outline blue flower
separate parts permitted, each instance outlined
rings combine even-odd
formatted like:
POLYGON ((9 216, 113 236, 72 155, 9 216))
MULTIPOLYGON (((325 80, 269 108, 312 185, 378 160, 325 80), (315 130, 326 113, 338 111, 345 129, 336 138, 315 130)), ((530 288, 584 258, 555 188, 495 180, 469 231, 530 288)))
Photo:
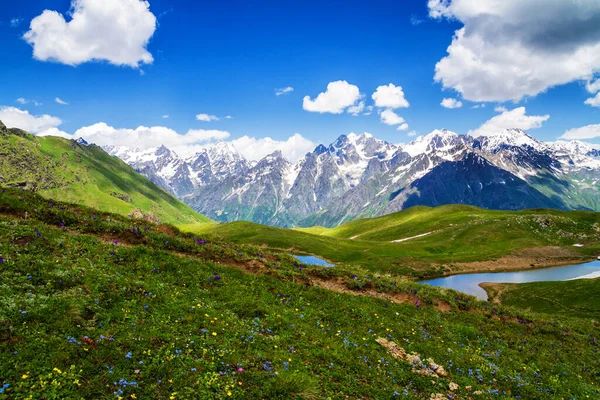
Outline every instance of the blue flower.
POLYGON ((130 352, 129 352, 124 356, 129 359, 132 357, 132 353, 130 352))

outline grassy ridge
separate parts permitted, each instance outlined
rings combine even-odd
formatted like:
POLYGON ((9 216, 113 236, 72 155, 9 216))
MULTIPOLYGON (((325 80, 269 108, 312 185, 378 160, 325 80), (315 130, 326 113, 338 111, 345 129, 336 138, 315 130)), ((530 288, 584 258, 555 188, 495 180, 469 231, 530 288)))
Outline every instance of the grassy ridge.
POLYGON ((177 232, 175 228, 148 224, 78 206, 46 201, 30 193, 9 190, 0 194, 0 398, 236 398, 393 398, 428 399, 435 394, 460 398, 598 398, 600 365, 597 343, 600 327, 586 319, 545 316, 499 307, 444 289, 421 287, 395 277, 378 277, 356 268, 351 276, 343 269, 300 268, 291 258, 248 245, 208 241, 177 232), (431 358, 449 373, 446 377, 431 376, 407 362, 396 359, 375 340, 384 337, 425 360, 431 358), (362 287, 372 287, 381 292, 400 294, 409 301, 399 303, 350 293, 364 293, 362 287), (345 283, 349 293, 338 293, 313 286, 314 279, 345 283), (444 312, 432 305, 440 298, 448 305, 444 312), (29 219, 23 219, 23 210, 30 210, 29 219))
POLYGON ((379 271, 402 272, 432 263, 445 264, 491 260, 525 249, 553 246, 561 247, 569 257, 588 259, 600 254, 600 213, 580 211, 565 212, 552 210, 499 211, 485 210, 468 206, 453 205, 434 208, 416 207, 378 218, 354 221, 334 229, 320 227, 290 230, 263 226, 246 222, 240 222, 208 226, 184 226, 184 230, 210 235, 234 242, 247 242, 277 248, 317 254, 333 262, 354 263, 379 271), (582 248, 572 247, 577 243, 585 244, 582 248), (412 238, 396 244, 391 241, 412 238))
POLYGON ((541 282, 517 284, 497 284, 485 287, 491 300, 507 305, 542 313, 561 314, 565 315, 600 318, 600 279, 580 279, 571 281, 557 282, 541 282))
POLYGON ((120 160, 110 156, 97 146, 83 146, 72 141, 56 137, 37 137, 15 129, 7 130, 0 127, 0 182, 6 186, 19 186, 36 191, 45 197, 89 206, 103 211, 127 215, 134 213, 143 218, 153 218, 169 223, 201 223, 210 222, 207 218, 197 213, 158 187, 120 160))

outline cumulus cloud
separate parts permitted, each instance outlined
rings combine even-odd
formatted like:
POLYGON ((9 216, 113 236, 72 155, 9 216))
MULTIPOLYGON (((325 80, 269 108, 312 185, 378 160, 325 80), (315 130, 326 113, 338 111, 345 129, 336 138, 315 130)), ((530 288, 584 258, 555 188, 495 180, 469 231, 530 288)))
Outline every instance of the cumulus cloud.
POLYGON ((31 21, 30 29, 23 37, 33 48, 33 58, 43 61, 52 61, 74 66, 91 61, 106 61, 115 65, 123 65, 137 68, 141 64, 153 63, 153 56, 147 51, 147 46, 156 29, 156 18, 149 8, 149 3, 144 0, 71 0, 70 21, 66 21, 64 16, 56 11, 46 10, 31 21))
POLYGON ((559 138, 564 139, 571 140, 578 139, 591 139, 600 137, 600 124, 594 124, 568 130, 559 138))
POLYGON ((164 145, 173 149, 179 147, 198 144, 216 140, 224 140, 230 136, 229 132, 217 130, 190 130, 184 134, 180 134, 169 128, 160 126, 150 127, 140 126, 135 129, 121 128, 115 128, 103 122, 78 129, 71 137, 76 138, 83 137, 86 141, 100 145, 105 145, 126 146, 135 148, 146 149, 157 147, 164 145))
POLYGON ((586 85, 586 89, 588 92, 593 94, 600 91, 600 78, 593 81, 588 81, 586 85))
POLYGON ((450 109, 455 109, 463 107, 463 103, 453 98, 444 98, 441 103, 440 103, 442 107, 450 109))
POLYGON ((494 109, 495 113, 496 112, 502 113, 508 111, 508 109, 506 107, 502 106, 496 106, 494 109))
POLYGON ((597 93, 595 97, 588 98, 584 103, 593 107, 600 107, 600 92, 598 93, 597 93))
POLYGON ((56 104, 57 103, 63 105, 69 105, 69 103, 57 97, 55 99, 56 104))
POLYGON ((469 131, 468 134, 476 137, 493 135, 504 130, 513 128, 525 130, 540 128, 544 122, 550 118, 550 115, 526 115, 526 107, 519 107, 512 110, 508 110, 504 111, 500 114, 495 116, 483 124, 477 129, 469 131))
POLYGON ((11 27, 18 27, 21 23, 24 20, 21 18, 12 18, 10 22, 11 27))
POLYGON ((381 121, 385 124, 393 126, 394 125, 400 125, 405 123, 405 119, 402 117, 396 114, 393 110, 389 109, 385 109, 387 110, 383 110, 380 114, 381 121))
POLYGON ((348 108, 347 111, 350 114, 354 116, 357 116, 361 114, 365 109, 365 103, 364 101, 360 101, 359 103, 348 108))
POLYGON ((409 127, 410 126, 406 123, 402 123, 402 124, 398 126, 397 130, 400 131, 406 131, 409 127))
POLYGON ((219 119, 218 117, 214 115, 210 115, 205 113, 201 113, 201 114, 196 115, 196 120, 206 122, 219 121, 219 119))
POLYGON ((413 131, 407 133, 407 136, 412 137, 416 136, 417 134, 417 132, 413 130, 413 131))
POLYGON ((294 91, 294 88, 290 86, 283 88, 279 88, 275 90, 275 95, 278 96, 284 95, 290 93, 294 91))
POLYGON ((63 123, 60 118, 46 114, 37 116, 31 114, 27 111, 12 107, 0 107, 0 119, 8 128, 18 128, 34 134, 44 133, 51 129, 55 129, 63 123))
POLYGON ((372 97, 377 107, 394 109, 399 108, 405 108, 409 107, 409 104, 405 97, 403 90, 401 86, 396 86, 391 83, 388 85, 379 86, 373 94, 372 97))
POLYGON ((297 132, 287 139, 282 141, 273 139, 269 137, 259 138, 245 136, 231 141, 235 148, 245 157, 250 160, 259 160, 275 151, 280 150, 283 156, 291 162, 295 162, 302 158, 306 153, 311 151, 316 147, 315 143, 305 138, 297 132))
POLYGON ((165 115, 162 116, 162 119, 169 119, 170 117, 170 116, 165 114, 165 115))
POLYGON ((456 31, 445 57, 436 64, 434 79, 445 87, 458 91, 464 99, 472 101, 517 101, 527 96, 534 96, 552 87, 575 81, 591 79, 595 73, 600 71, 600 3, 596 0, 568 0, 558 1, 536 0, 428 0, 430 18, 447 18, 461 22, 464 26, 456 31))
POLYGON ((327 113, 340 114, 350 107, 355 105, 361 98, 360 90, 357 86, 350 84, 346 81, 339 80, 341 81, 330 82, 327 86, 326 92, 321 93, 313 100, 308 96, 303 97, 303 109, 310 112, 327 113))

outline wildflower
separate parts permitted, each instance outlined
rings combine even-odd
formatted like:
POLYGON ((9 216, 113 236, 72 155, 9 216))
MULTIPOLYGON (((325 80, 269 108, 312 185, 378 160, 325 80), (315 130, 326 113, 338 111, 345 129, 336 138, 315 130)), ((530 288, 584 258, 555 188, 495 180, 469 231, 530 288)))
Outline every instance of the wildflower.
POLYGON ((24 380, 29 378, 30 377, 26 374, 25 374, 23 375, 22 376, 23 381, 24 380))
POLYGON ((217 333, 216 332, 212 332, 213 337, 214 336, 217 336, 217 333))
POLYGON ((132 357, 132 353, 130 352, 129 352, 124 356, 129 359, 132 357))
POLYGON ((4 263, 4 261, 5 261, 3 257, 0 257, 0 263, 4 263))
POLYGON ((242 372, 244 372, 244 369, 241 367, 240 367, 236 370, 241 373, 242 372))

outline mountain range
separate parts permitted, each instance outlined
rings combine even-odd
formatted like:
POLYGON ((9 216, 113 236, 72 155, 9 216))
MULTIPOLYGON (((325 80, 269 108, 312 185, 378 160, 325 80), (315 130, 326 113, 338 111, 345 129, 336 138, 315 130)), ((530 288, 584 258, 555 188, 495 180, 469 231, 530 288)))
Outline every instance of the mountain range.
POLYGON ((229 143, 219 142, 188 158, 183 158, 164 146, 144 151, 125 147, 104 146, 108 153, 120 158, 149 179, 209 218, 223 222, 241 220, 284 227, 321 225, 331 227, 358 218, 379 216, 417 205, 468 204, 485 208, 513 210, 528 208, 584 209, 600 210, 600 148, 581 141, 541 142, 520 129, 508 129, 493 135, 477 137, 459 134, 446 130, 436 130, 405 145, 396 145, 378 139, 369 134, 342 135, 329 145, 319 145, 296 163, 290 163, 278 150, 255 163, 247 160, 229 143))

